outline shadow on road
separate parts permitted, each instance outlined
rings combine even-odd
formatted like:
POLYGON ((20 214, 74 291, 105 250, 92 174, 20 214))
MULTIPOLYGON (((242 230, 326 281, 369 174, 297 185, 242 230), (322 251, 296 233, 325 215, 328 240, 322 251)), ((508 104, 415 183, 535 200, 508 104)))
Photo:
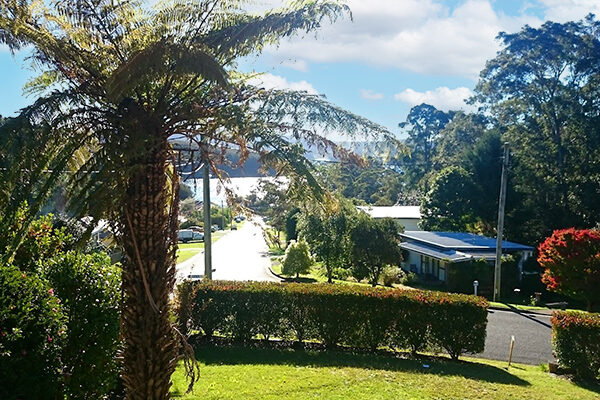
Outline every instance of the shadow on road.
MULTIPOLYGON (((551 329, 552 328, 551 324, 547 323, 536 318, 514 307, 513 307, 508 306, 511 308, 508 310, 504 310, 507 311, 513 312, 516 314, 527 319, 551 329)), ((488 310, 488 313, 493 313, 496 312, 492 310, 488 310)))
POLYGON ((415 359, 403 358, 408 355, 400 352, 400 358, 392 353, 358 353, 341 350, 313 350, 285 348, 276 348, 262 342, 258 348, 256 344, 243 345, 239 344, 224 344, 218 345, 206 343, 197 346, 197 359, 205 364, 250 365, 292 365, 318 368, 323 367, 352 367, 393 371, 401 371, 421 373, 427 375, 460 376, 469 379, 494 383, 527 386, 531 384, 515 376, 503 369, 481 363, 464 361, 454 362, 446 358, 439 357, 425 356, 415 359))

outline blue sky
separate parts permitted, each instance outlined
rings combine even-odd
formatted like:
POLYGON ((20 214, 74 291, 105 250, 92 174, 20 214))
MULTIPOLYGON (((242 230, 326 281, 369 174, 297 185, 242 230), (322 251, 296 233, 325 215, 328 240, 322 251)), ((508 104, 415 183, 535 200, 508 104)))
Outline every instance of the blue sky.
MULTIPOLYGON (((255 80, 268 87, 292 88, 323 94, 332 102, 398 132, 397 124, 404 120, 411 107, 424 101, 442 109, 468 109, 463 100, 470 95, 476 83, 478 73, 500 47, 495 37, 499 31, 516 32, 525 24, 537 26, 547 20, 562 22, 581 19, 590 12, 600 15, 600 0, 347 0, 353 12, 353 22, 346 18, 332 25, 324 26, 318 33, 284 40, 279 46, 267 48, 262 55, 242 60, 239 65, 242 70, 264 72, 255 80)), ((22 96, 22 87, 34 73, 28 69, 23 52, 12 56, 5 48, 0 47, 0 114, 8 117, 33 100, 22 96)), ((284 2, 274 0, 257 0, 256 10, 283 6, 284 2)))

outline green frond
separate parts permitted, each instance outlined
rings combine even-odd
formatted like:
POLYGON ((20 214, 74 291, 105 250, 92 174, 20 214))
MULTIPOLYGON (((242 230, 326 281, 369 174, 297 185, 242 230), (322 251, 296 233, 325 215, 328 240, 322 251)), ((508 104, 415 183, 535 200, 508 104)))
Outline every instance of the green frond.
POLYGON ((226 57, 232 54, 238 57, 260 52, 267 44, 276 44, 281 38, 286 37, 298 32, 309 32, 320 28, 324 20, 334 22, 342 15, 351 15, 350 9, 340 1, 322 0, 293 1, 287 8, 270 12, 263 16, 251 16, 246 14, 230 15, 225 22, 224 26, 213 30, 209 33, 196 39, 214 49, 218 54, 226 57))
POLYGON ((23 88, 23 94, 26 96, 40 96, 50 88, 56 84, 61 80, 60 74, 56 71, 46 71, 41 74, 31 79, 27 82, 23 88))
POLYGON ((227 73, 219 62, 208 52, 200 48, 187 49, 180 45, 166 42, 166 40, 161 40, 150 45, 135 54, 126 62, 116 69, 107 81, 107 97, 112 101, 116 102, 130 93, 134 89, 142 84, 163 79, 170 74, 179 76, 184 75, 199 76, 208 81, 212 81, 223 86, 227 86, 227 73))

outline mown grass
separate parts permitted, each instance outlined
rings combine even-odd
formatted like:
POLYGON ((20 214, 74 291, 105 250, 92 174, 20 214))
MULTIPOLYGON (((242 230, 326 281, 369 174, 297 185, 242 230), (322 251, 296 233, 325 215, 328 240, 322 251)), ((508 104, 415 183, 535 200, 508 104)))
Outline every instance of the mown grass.
MULTIPOLYGON (((182 243, 178 243, 177 259, 176 263, 181 263, 187 260, 195 255, 200 251, 204 250, 204 242, 198 241, 192 241, 194 242, 182 243)), ((229 232, 229 230, 225 231, 219 231, 212 233, 211 238, 211 242, 213 243, 229 232)))
POLYGON ((191 249, 185 249, 181 250, 177 250, 177 263, 181 263, 189 259, 197 254, 198 254, 199 250, 191 249))
POLYGON ((543 371, 540 367, 514 364, 508 371, 504 362, 469 359, 457 363, 443 358, 402 359, 388 355, 354 354, 348 352, 324 351, 283 350, 258 348, 201 346, 196 353, 201 366, 200 378, 192 394, 184 394, 187 386, 181 365, 173 376, 172 398, 187 400, 200 399, 349 399, 527 399, 535 400, 562 399, 598 399, 600 395, 600 386, 592 384, 578 386, 564 378, 551 375, 543 371))

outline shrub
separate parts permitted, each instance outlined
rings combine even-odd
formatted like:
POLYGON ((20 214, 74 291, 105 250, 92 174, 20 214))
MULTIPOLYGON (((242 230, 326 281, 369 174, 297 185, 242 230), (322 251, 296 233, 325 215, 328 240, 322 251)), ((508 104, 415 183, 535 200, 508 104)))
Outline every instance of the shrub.
POLYGON ((301 274, 305 274, 309 272, 312 262, 307 243, 303 241, 291 241, 285 252, 285 256, 282 262, 282 274, 289 276, 296 275, 297 278, 301 274))
POLYGON ((436 302, 435 306, 431 308, 430 320, 431 326, 431 335, 435 346, 445 349, 452 359, 456 360, 459 356, 465 352, 479 353, 484 350, 486 334, 487 312, 486 308, 482 307, 473 307, 467 296, 457 296, 451 301, 443 297, 431 300, 436 302))
POLYGON ((417 274, 413 272, 408 272, 405 277, 401 284, 405 285, 410 286, 417 283, 419 280, 419 278, 417 274))
POLYGON ((600 373, 600 314, 596 314, 580 312, 554 312, 551 320, 552 324, 553 340, 552 338, 554 352, 561 366, 567 368, 572 369, 577 377, 585 379, 593 379, 598 377, 600 373))
POLYGON ((55 399, 60 390, 60 352, 65 330, 64 319, 58 299, 39 277, 26 272, 21 272, 16 266, 2 265, 0 271, 0 398, 9 400, 22 399, 55 399))
POLYGON ((101 399, 116 387, 119 372, 116 354, 119 341, 120 309, 120 268, 111 265, 109 257, 100 253, 89 255, 73 252, 68 252, 45 262, 41 272, 53 289, 55 295, 62 300, 62 310, 66 317, 66 336, 61 351, 61 359, 63 363, 64 393, 69 399, 101 399))
MULTIPOLYGON (((448 273, 447 286, 450 291, 459 293, 472 294, 474 290, 473 287, 473 281, 477 280, 479 283, 479 293, 493 293, 494 265, 489 263, 484 259, 470 261, 449 264, 448 273)), ((519 273, 518 264, 512 255, 504 255, 501 267, 501 286, 502 296, 507 296, 512 294, 514 289, 518 284, 519 273)))
POLYGON ((557 230, 538 247, 539 254, 538 261, 545 270, 542 280, 547 286, 549 290, 586 302, 588 311, 592 311, 595 305, 600 302, 600 293, 598 289, 600 282, 600 231, 592 230, 580 230, 572 228, 561 230, 557 230))
POLYGON ((384 268, 380 277, 381 282, 384 286, 391 287, 395 284, 400 284, 405 281, 406 277, 406 273, 400 268, 392 266, 388 266, 384 268))
POLYGON ((385 345, 395 348, 409 349, 415 352, 436 346, 446 349, 453 359, 465 352, 479 352, 483 350, 487 317, 487 302, 479 297, 413 290, 393 290, 349 285, 210 282, 186 282, 179 287, 179 303, 188 305, 178 309, 179 326, 203 330, 208 336, 218 330, 221 334, 243 340, 259 335, 267 338, 276 334, 282 337, 294 337, 300 342, 317 340, 328 346, 340 344, 372 349, 385 345))
POLYGON ((42 217, 32 222, 21 244, 16 251, 13 264, 23 271, 33 272, 37 269, 39 260, 48 259, 65 250, 66 246, 72 243, 73 239, 70 235, 66 233, 66 227, 57 228, 53 226, 52 221, 53 217, 51 214, 42 217))

